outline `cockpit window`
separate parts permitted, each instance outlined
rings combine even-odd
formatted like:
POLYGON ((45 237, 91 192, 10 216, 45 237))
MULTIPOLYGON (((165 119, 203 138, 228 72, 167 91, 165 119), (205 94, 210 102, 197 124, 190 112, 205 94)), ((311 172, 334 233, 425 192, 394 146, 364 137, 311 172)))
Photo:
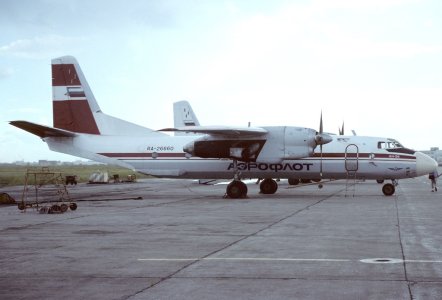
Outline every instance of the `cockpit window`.
POLYGON ((404 148, 404 146, 397 141, 393 139, 389 139, 386 141, 379 141, 378 144, 378 148, 381 149, 391 149, 400 148, 404 148))
POLYGON ((387 150, 389 152, 393 152, 410 154, 414 154, 415 152, 414 150, 406 148, 400 143, 397 141, 393 139, 389 139, 386 141, 379 141, 378 144, 378 148, 387 150))

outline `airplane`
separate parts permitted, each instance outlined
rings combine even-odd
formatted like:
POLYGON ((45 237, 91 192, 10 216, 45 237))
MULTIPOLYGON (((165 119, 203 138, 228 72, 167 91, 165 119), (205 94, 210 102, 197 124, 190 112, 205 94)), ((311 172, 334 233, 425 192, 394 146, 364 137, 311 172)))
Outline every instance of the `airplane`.
POLYGON ((318 181, 324 179, 359 179, 392 180, 392 183, 384 184, 382 190, 387 197, 394 194, 398 179, 416 177, 428 174, 437 168, 437 163, 431 158, 423 153, 406 148, 395 139, 378 137, 333 135, 324 133, 321 113, 319 132, 311 128, 287 126, 249 127, 201 126, 189 104, 182 105, 182 115, 174 121, 175 127, 155 130, 113 117, 102 112, 76 59, 70 55, 52 59, 52 79, 53 127, 20 120, 8 122, 12 125, 38 136, 47 143, 50 150, 109 164, 119 165, 141 173, 163 178, 207 179, 234 179, 227 185, 226 195, 231 198, 242 198, 247 196, 247 185, 240 179, 247 178, 263 178, 260 184, 260 192, 264 194, 274 194, 279 186, 273 178, 286 178, 290 180, 309 179, 318 181))

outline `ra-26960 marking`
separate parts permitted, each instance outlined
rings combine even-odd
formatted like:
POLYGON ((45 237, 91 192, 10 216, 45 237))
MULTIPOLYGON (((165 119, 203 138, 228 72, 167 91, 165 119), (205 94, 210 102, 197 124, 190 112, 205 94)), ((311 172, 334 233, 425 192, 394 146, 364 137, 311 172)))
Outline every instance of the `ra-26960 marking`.
POLYGON ((147 146, 146 150, 149 151, 153 151, 157 152, 164 151, 172 151, 174 150, 174 146, 147 146))

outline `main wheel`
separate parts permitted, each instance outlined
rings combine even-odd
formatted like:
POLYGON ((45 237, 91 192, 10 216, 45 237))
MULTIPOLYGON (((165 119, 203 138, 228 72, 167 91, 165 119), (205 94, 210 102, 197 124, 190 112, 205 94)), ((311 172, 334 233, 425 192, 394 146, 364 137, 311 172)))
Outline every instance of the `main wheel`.
POLYGON ((261 193, 266 194, 274 194, 277 190, 278 186, 276 181, 270 178, 267 178, 262 181, 260 185, 260 189, 261 193))
POLYGON ((298 185, 300 181, 298 178, 289 178, 288 181, 289 185, 298 185))
POLYGON ((247 188, 246 184, 241 181, 235 180, 228 184, 227 188, 226 189, 227 196, 233 199, 242 198, 246 197, 247 195, 248 188, 247 188))
POLYGON ((63 213, 67 211, 69 207, 68 206, 68 205, 64 203, 60 205, 61 212, 63 213))
POLYGON ((383 186, 382 191, 383 192, 385 196, 392 196, 395 192, 395 186, 392 184, 388 183, 383 186))
POLYGON ((23 202, 19 202, 21 203, 18 203, 18 208, 19 210, 23 210, 27 207, 26 206, 23 202))
POLYGON ((385 183, 384 182, 384 180, 382 179, 378 179, 375 181, 379 184, 385 183))

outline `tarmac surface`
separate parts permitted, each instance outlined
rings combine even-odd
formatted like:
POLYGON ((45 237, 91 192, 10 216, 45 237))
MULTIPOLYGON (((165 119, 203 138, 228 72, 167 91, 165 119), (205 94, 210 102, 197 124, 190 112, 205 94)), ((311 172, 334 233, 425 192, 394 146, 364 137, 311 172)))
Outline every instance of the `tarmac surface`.
MULTIPOLYGON (((225 185, 201 185, 189 180, 171 180, 149 179, 135 183, 68 186, 70 197, 77 200, 78 209, 60 214, 41 214, 32 207, 20 212, 16 206, 0 206, 0 299, 293 299, 442 299, 442 192, 431 192, 428 178, 401 180, 394 196, 383 196, 380 185, 372 181, 362 182, 346 190, 346 181, 327 182, 321 190, 315 185, 290 186, 285 182, 281 182, 275 195, 260 195, 258 184, 248 183, 249 193, 246 199, 224 199, 225 185)), ((0 188, 20 200, 22 187, 0 188)))

